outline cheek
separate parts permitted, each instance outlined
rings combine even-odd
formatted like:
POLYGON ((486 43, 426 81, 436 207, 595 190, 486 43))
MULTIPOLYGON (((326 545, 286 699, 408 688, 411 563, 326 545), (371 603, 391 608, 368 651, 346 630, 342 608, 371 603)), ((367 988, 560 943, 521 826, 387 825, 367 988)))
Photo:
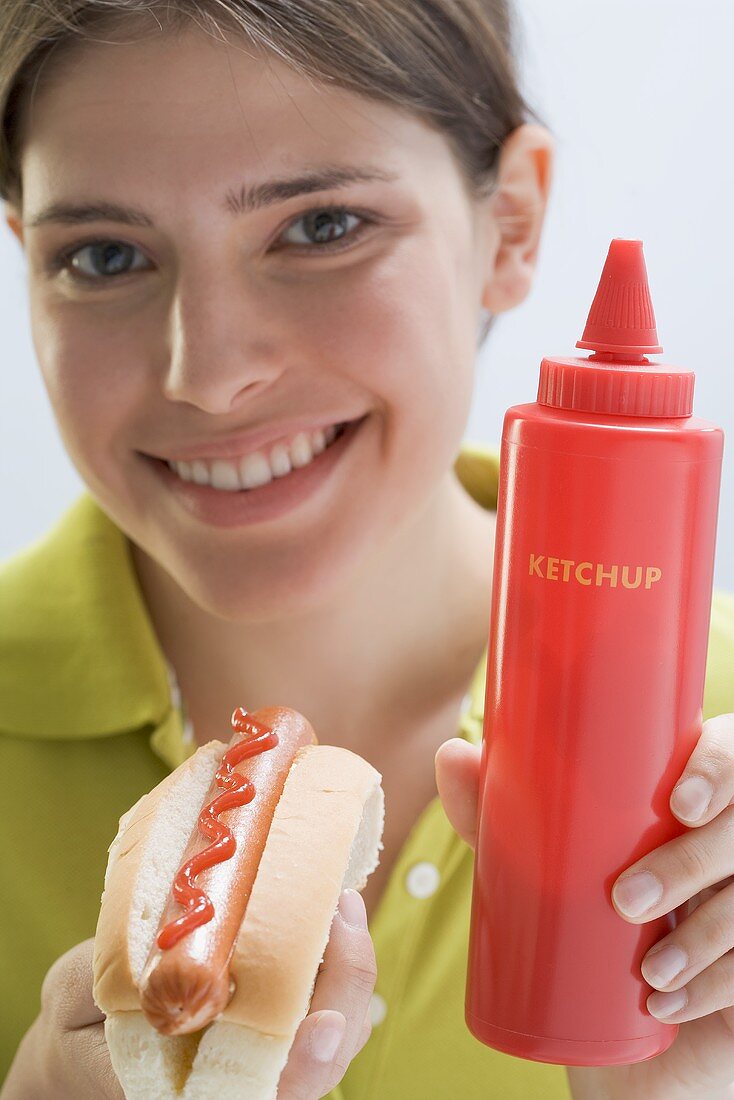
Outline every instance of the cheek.
POLYGON ((372 395, 383 408, 386 428, 403 458, 425 439, 431 448, 445 448, 443 459, 461 438, 471 406, 476 348, 476 313, 473 298, 471 251, 451 241, 449 234, 437 236, 426 230, 399 243, 387 257, 345 273, 321 299, 320 307, 311 311, 305 334, 310 359, 316 363, 320 357, 335 369, 347 373, 364 392, 372 395))
POLYGON ((118 464, 123 452, 121 442, 135 409, 143 400, 144 371, 135 367, 145 361, 136 352, 128 331, 115 336, 110 322, 90 323, 89 317, 76 321, 71 310, 53 309, 31 301, 31 321, 33 344, 46 389, 66 448, 85 480, 96 481, 95 469, 104 480, 114 476, 115 456, 118 464))
POLYGON ((305 334, 316 355, 318 348, 328 361, 352 372, 362 384, 398 398, 407 396, 442 402, 453 393, 460 374, 473 364, 475 345, 471 250, 463 243, 452 242, 449 230, 439 235, 427 228, 398 242, 387 255, 347 270, 329 285, 328 293, 316 289, 311 308, 304 309, 305 334))

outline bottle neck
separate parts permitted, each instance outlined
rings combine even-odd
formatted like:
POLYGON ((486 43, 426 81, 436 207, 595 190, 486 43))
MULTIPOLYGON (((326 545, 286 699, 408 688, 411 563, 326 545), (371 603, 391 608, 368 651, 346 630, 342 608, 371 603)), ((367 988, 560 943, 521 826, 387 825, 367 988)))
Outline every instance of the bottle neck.
POLYGON ((638 353, 620 352, 596 352, 587 357, 587 362, 594 362, 615 364, 624 363, 631 365, 650 365, 654 366, 646 356, 638 353))

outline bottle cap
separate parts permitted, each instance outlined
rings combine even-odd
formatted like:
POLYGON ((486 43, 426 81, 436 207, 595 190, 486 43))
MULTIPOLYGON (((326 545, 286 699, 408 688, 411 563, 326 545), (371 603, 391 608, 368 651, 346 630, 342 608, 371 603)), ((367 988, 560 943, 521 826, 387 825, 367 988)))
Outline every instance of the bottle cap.
POLYGON ((650 294, 641 240, 614 239, 611 243, 596 293, 588 317, 582 339, 576 343, 576 347, 601 352, 638 355, 660 353, 664 350, 659 344, 653 307, 650 294))
POLYGON ((663 352, 659 342, 641 240, 613 239, 611 244, 582 338, 575 346, 596 352, 588 358, 547 358, 541 362, 538 403, 571 410, 634 416, 678 417, 691 416, 695 376, 691 370, 649 362, 645 355, 663 352))

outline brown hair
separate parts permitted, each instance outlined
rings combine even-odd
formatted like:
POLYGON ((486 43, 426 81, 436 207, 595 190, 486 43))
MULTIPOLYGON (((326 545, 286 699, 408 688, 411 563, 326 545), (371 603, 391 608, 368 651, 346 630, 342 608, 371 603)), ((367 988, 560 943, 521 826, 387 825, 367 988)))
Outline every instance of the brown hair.
POLYGON ((225 41, 226 28, 246 37, 257 48, 270 51, 304 75, 411 111, 444 134, 455 156, 470 195, 478 197, 493 188, 500 147, 509 134, 530 117, 538 119, 520 93, 513 50, 514 29, 508 0, 312 0, 0 0, 0 197, 20 207, 22 203, 20 161, 25 113, 44 68, 51 75, 50 59, 63 59, 74 45, 103 40, 97 35, 130 33, 143 21, 149 34, 155 28, 176 32, 193 22, 208 33, 225 41))

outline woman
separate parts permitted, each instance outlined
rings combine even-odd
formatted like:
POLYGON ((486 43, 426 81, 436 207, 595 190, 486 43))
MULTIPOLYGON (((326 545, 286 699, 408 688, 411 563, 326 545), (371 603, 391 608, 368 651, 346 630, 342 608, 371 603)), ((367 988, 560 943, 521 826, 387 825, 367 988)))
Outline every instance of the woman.
MULTIPOLYGON (((450 828, 435 793, 434 756, 448 737, 479 741, 496 499, 497 452, 461 444, 471 401, 479 321, 522 302, 530 286, 548 193, 552 143, 544 127, 532 123, 516 85, 503 3, 331 2, 79 2, 41 6, 14 0, 0 16, 1 85, 8 100, 2 170, 7 220, 27 256, 34 345, 65 445, 89 490, 42 543, 6 565, 1 579, 8 704, 0 722, 6 776, 34 770, 34 807, 6 798, 8 822, 30 843, 30 874, 5 915, 23 974, 15 981, 20 1046, 7 1083, 8 1100, 53 1086, 57 1096, 120 1096, 102 1040, 101 1015, 91 1002, 91 941, 105 860, 119 815, 199 744, 223 735, 233 705, 284 703, 309 717, 321 742, 346 746, 368 759, 383 775, 387 817, 381 865, 363 893, 372 941, 356 894, 345 897, 346 923, 335 920, 326 963, 280 1084, 278 1098, 581 1096, 587 1080, 571 1087, 566 1069, 513 1059, 476 1043, 464 1025, 462 1004, 471 877, 471 849, 450 828), (57 825, 75 813, 75 845, 57 825)), ((474 813, 476 748, 461 741, 440 753, 447 811, 458 828, 474 813)), ((734 647, 731 612, 721 642, 734 647)))

